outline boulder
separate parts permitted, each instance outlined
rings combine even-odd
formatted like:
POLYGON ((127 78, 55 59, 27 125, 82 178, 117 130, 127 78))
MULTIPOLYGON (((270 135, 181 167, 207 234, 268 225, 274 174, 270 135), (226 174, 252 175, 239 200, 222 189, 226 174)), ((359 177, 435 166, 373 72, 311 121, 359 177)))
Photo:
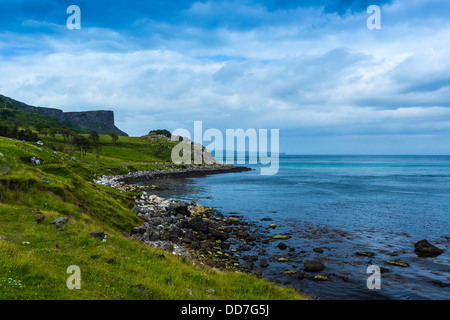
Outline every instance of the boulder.
POLYGON ((45 216, 41 214, 40 215, 36 215, 35 220, 37 223, 38 224, 40 224, 45 218, 45 216))
POLYGON ((264 259, 263 258, 260 262, 260 267, 264 268, 269 266, 268 261, 264 259))
POLYGON ((287 246, 285 243, 281 242, 276 246, 280 249, 283 250, 284 250, 288 247, 287 246))
POLYGON ((105 235, 104 231, 100 230, 95 230, 90 233, 91 236, 98 239, 99 240, 103 240, 103 239, 105 235))
POLYGON ((66 224, 70 220, 66 217, 61 217, 57 219, 50 223, 53 224, 57 227, 55 228, 59 228, 66 224))
POLYGON ((444 252, 444 250, 437 247, 430 243, 425 239, 420 241, 419 241, 414 244, 415 249, 414 251, 418 256, 423 257, 436 257, 440 255, 444 252))
POLYGON ((321 261, 317 260, 304 261, 305 271, 310 272, 319 272, 325 269, 325 266, 321 261))

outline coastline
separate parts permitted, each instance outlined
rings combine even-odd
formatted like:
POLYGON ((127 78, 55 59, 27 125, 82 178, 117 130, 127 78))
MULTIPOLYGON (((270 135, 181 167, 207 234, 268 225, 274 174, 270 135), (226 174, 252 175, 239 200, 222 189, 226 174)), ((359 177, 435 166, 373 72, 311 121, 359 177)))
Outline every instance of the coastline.
MULTIPOLYGON (((265 247, 272 242, 280 243, 292 236, 281 234, 268 236, 266 231, 262 230, 262 226, 249 221, 239 214, 232 212, 225 214, 211 207, 206 207, 193 201, 189 202, 163 198, 150 193, 153 188, 149 186, 137 186, 132 183, 144 180, 192 177, 213 174, 250 171, 254 169, 232 165, 212 165, 212 166, 149 172, 143 171, 117 176, 104 176, 95 182, 121 190, 139 193, 140 197, 135 197, 135 205, 132 210, 136 212, 137 217, 142 221, 141 225, 135 227, 126 234, 129 240, 141 241, 150 246, 179 255, 185 256, 194 264, 204 265, 221 270, 233 270, 246 273, 252 273, 256 276, 277 284, 282 285, 276 278, 264 276, 262 269, 269 267, 269 259, 259 256, 255 250, 262 254, 266 253, 265 247)), ((303 277, 303 273, 299 273, 298 278, 303 277)), ((275 228, 265 226, 270 229, 275 228)))
POLYGON ((205 165, 191 165, 179 168, 172 168, 165 170, 141 171, 131 172, 125 175, 103 176, 98 179, 94 179, 94 182, 105 186, 118 187, 121 185, 130 185, 135 184, 144 180, 178 178, 195 177, 213 174, 232 173, 250 171, 254 169, 246 167, 227 164, 215 163, 217 164, 205 165))

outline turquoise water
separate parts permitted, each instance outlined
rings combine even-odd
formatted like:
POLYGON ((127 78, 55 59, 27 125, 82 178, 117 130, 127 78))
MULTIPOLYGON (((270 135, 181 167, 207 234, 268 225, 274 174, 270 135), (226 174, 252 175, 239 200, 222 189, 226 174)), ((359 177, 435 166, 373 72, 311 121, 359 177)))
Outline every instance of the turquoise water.
MULTIPOLYGON (((442 156, 281 156, 279 173, 273 176, 260 176, 258 166, 252 166, 257 170, 249 172, 224 174, 188 179, 173 184, 161 195, 186 200, 193 200, 206 206, 211 206, 224 213, 237 212, 247 219, 261 224, 261 230, 266 230, 269 218, 278 225, 276 233, 289 233, 293 237, 285 243, 300 252, 289 266, 273 264, 265 272, 266 276, 286 281, 301 290, 323 299, 428 299, 450 299, 450 261, 448 251, 450 243, 450 157, 442 156), (333 280, 324 284, 309 280, 293 280, 282 275, 287 267, 295 267, 300 270, 303 260, 321 258, 327 267, 323 272, 333 280), (419 258, 413 252, 413 244, 424 238, 447 251, 437 258, 419 258), (365 282, 367 278, 366 269, 370 263, 385 267, 390 271, 382 275, 382 290, 368 290, 365 282), (388 259, 400 259, 409 263, 412 267, 402 268, 385 265, 388 259), (377 252, 374 259, 355 257, 354 253, 361 250, 377 252), (315 247, 324 248, 323 255, 311 251, 315 247)), ((278 254, 277 249, 268 247, 268 255, 278 254)))

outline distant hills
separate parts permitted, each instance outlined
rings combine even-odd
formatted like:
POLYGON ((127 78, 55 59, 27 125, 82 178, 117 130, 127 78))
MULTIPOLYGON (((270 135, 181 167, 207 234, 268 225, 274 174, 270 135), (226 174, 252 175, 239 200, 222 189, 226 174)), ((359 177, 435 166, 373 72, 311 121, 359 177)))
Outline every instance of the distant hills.
POLYGON ((128 136, 127 134, 119 129, 115 125, 113 111, 105 110, 78 112, 64 112, 59 109, 32 106, 5 96, 0 95, 0 110, 6 107, 15 107, 23 111, 32 113, 55 119, 63 123, 69 127, 75 128, 82 131, 88 132, 94 130, 101 134, 107 134, 114 133, 120 136, 128 136))

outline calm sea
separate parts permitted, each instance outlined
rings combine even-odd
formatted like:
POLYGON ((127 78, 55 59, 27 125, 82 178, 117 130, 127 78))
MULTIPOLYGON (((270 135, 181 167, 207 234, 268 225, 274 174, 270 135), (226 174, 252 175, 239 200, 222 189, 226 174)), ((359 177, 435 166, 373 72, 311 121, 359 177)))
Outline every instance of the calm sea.
MULTIPOLYGON (((274 233, 288 233, 293 237, 284 242, 295 251, 295 256, 291 255, 289 264, 277 263, 273 258, 268 269, 263 269, 265 276, 286 282, 300 290, 320 299, 450 299, 450 192, 450 156, 297 156, 281 155, 279 172, 272 176, 260 176, 258 166, 252 166, 257 170, 249 172, 222 174, 171 181, 160 195, 183 200, 192 200, 204 205, 213 207, 224 213, 237 212, 250 221, 257 223, 264 232, 272 221, 278 226, 274 233), (321 259, 327 267, 321 274, 330 276, 331 282, 318 282, 307 278, 302 280, 284 274, 287 269, 302 270, 302 262, 311 259, 321 259), (414 243, 425 238, 447 251, 437 258, 419 258, 414 252, 414 243), (368 290, 366 283, 369 276, 366 272, 369 265, 376 265, 386 269, 381 276, 381 290, 368 290), (399 259, 409 263, 411 267, 405 268, 391 266, 385 263, 391 259, 399 259), (355 256, 357 251, 369 251, 377 253, 373 258, 355 256), (312 248, 323 248, 323 253, 315 253, 312 248)), ((266 249, 268 258, 282 256, 284 252, 275 247, 275 243, 266 249)))

